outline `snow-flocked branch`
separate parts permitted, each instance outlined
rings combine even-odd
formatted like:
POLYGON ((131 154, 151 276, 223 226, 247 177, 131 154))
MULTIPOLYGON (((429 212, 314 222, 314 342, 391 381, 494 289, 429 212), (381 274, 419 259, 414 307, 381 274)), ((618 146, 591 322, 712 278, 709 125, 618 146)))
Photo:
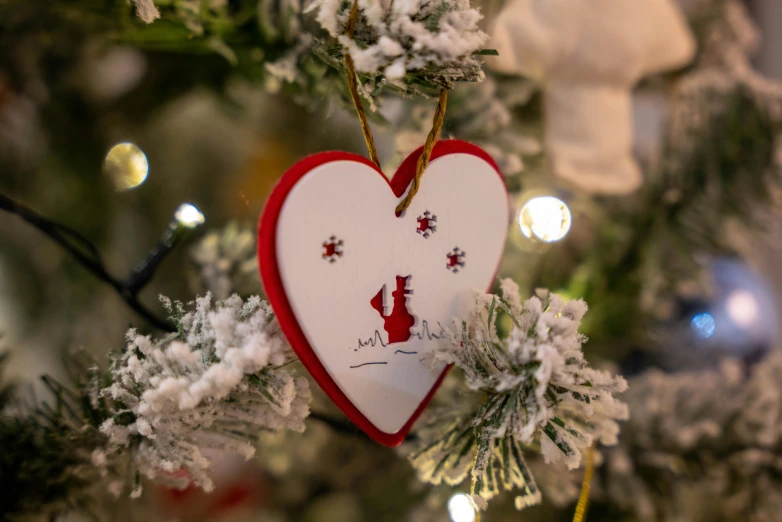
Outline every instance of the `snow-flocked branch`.
POLYGON ((654 369, 632 380, 630 390, 625 397, 634 414, 624 427, 619 446, 605 451, 604 481, 601 485, 603 500, 622 509, 638 521, 664 521, 687 520, 695 522, 740 520, 754 522, 777 520, 782 504, 782 375, 782 352, 776 350, 755 365, 750 367, 736 360, 726 359, 716 368, 669 374, 654 369))
POLYGON ((501 296, 479 295, 473 316, 455 331, 447 331, 448 343, 433 353, 436 360, 454 364, 463 370, 468 388, 484 395, 485 399, 476 411, 465 414, 448 413, 434 417, 419 433, 422 443, 410 458, 423 480, 434 483, 458 484, 471 472, 473 498, 479 506, 502 490, 518 490, 516 505, 519 509, 540 502, 540 494, 523 455, 524 450, 538 443, 546 462, 565 461, 570 469, 580 466, 583 451, 597 442, 608 445, 616 444, 619 427, 616 421, 628 418, 627 406, 612 396, 626 390, 626 380, 588 367, 581 348, 586 339, 577 331, 587 306, 580 300, 565 302, 560 296, 553 294, 531 298, 522 304, 516 283, 506 279, 501 284, 501 296), (509 333, 501 336, 497 327, 498 320, 510 321, 509 333))
POLYGON ((279 369, 293 358, 268 305, 256 296, 244 301, 236 295, 215 305, 208 295, 196 300, 194 309, 187 311, 181 304, 164 301, 177 323, 179 333, 157 340, 129 330, 127 349, 112 364, 112 384, 93 397, 93 402, 107 397, 113 401, 114 414, 101 424, 100 429, 108 438, 108 454, 131 452, 137 471, 150 478, 184 469, 195 484, 208 490, 213 487, 208 472, 211 464, 201 453, 201 449, 213 447, 239 454, 249 459, 254 453, 254 442, 261 430, 277 431, 287 429, 303 432, 310 394, 307 379, 295 377, 279 369))
POLYGON ((488 36, 479 29, 480 13, 471 7, 468 0, 407 0, 390 2, 381 0, 358 0, 359 18, 353 39, 344 33, 352 4, 341 0, 317 0, 310 7, 317 10, 317 20, 350 54, 358 71, 371 75, 382 74, 389 82, 401 82, 406 75, 429 68, 441 71, 444 79, 452 75, 455 80, 481 77, 480 64, 473 55, 487 42, 488 36))
MULTIPOLYGON (((213 489, 210 461, 201 451, 213 448, 251 458, 262 432, 303 431, 310 395, 308 381, 284 369, 293 357, 267 304, 256 296, 244 301, 235 295, 224 301, 213 302, 209 294, 185 306, 165 300, 178 331, 158 339, 138 334, 133 328, 128 332, 126 349, 114 355, 105 371, 83 351, 65 358, 71 381, 64 385, 45 375, 41 380, 54 396, 54 403, 28 404, 0 379, 0 440, 4 448, 2 486, 22 492, 3 512, 13 519, 35 516, 56 517, 78 506, 87 507, 94 498, 97 485, 116 497, 128 492, 132 498, 142 495, 142 476, 181 488, 191 483, 206 490, 213 489)), ((0 355, 0 366, 7 359, 0 355)))
MULTIPOLYGON (((312 65, 312 58, 332 71, 325 83, 337 91, 335 78, 344 83, 343 50, 350 54, 362 79, 360 87, 363 96, 373 100, 384 87, 397 92, 430 94, 442 88, 451 88, 455 82, 478 82, 484 79, 480 54, 492 54, 491 50, 482 49, 489 37, 478 27, 482 16, 467 0, 408 0, 392 2, 385 0, 359 0, 357 24, 352 38, 345 33, 352 2, 337 0, 315 0, 303 12, 299 0, 288 0, 281 2, 258 2, 257 9, 260 33, 252 35, 258 45, 271 47, 264 71, 281 84, 309 91, 323 87, 326 73, 312 65)), ((213 2, 208 16, 186 3, 156 3, 152 0, 133 0, 137 16, 148 25, 161 17, 183 24, 194 40, 201 41, 206 48, 223 56, 232 63, 237 65, 245 51, 235 42, 244 40, 221 35, 232 16, 226 2, 213 2)))

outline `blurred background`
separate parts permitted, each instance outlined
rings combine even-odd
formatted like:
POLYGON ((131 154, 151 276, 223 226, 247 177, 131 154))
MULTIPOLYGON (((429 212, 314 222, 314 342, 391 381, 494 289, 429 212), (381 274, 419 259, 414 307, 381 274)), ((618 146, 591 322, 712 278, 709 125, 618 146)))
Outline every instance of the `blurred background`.
MULTIPOLYGON (((0 194, 80 233, 98 248, 109 273, 122 280, 156 247, 172 222, 205 219, 169 252, 138 299, 158 316, 166 316, 156 298, 160 293, 185 302, 209 290, 218 296, 263 294, 254 257, 255 225, 271 188, 288 167, 307 154, 336 149, 365 154, 364 141, 337 72, 327 73, 302 65, 306 78, 288 82, 273 70, 293 47, 288 39, 258 30, 270 19, 287 28, 286 2, 260 0, 239 27, 237 18, 248 2, 226 2, 229 18, 200 21, 175 14, 186 2, 160 2, 165 16, 147 27, 124 0, 26 1, 0 0, 0 194), (252 36, 267 38, 256 48, 252 36)), ((588 301, 586 354, 592 361, 632 378, 660 370, 666 377, 684 372, 721 372, 727 357, 748 373, 779 345, 782 316, 782 208, 778 183, 782 154, 779 136, 782 83, 782 1, 733 2, 684 0, 681 4, 698 42, 700 56, 677 70, 651 74, 632 86, 632 134, 634 155, 643 173, 643 183, 633 191, 598 191, 553 176, 540 85, 527 77, 488 70, 485 83, 458 85, 450 101, 443 135, 478 142, 496 157, 506 175, 515 215, 500 273, 519 282, 524 297, 540 286, 588 301), (757 78, 722 65, 722 44, 741 55, 757 78), (722 69, 734 88, 715 81, 697 75, 722 69), (698 152, 679 150, 684 143, 696 142, 698 152), (539 198, 557 197, 552 206, 539 198)), ((258 459, 247 463, 215 454, 217 491, 208 495, 193 488, 182 491, 150 487, 142 500, 102 500, 97 517, 107 520, 416 521, 470 522, 475 514, 458 494, 468 487, 433 487, 417 481, 406 459, 355 434, 338 432, 313 419, 305 433, 261 437, 258 459)), ((79 346, 102 360, 109 351, 121 349, 128 325, 152 332, 153 326, 47 236, 14 214, 0 211, 0 347, 10 354, 6 376, 33 394, 45 393, 35 384, 41 373, 67 379, 62 357, 79 346)), ((372 122, 386 174, 423 141, 435 102, 428 98, 384 95, 372 122)), ((509 498, 495 502, 483 520, 570 520, 581 473, 542 470, 545 504, 516 513, 509 498)), ((705 520, 710 514, 696 486, 676 486, 692 505, 657 508, 652 514, 627 507, 610 495, 608 479, 599 485, 590 520, 705 520)), ((482 6, 489 29, 503 10, 501 2, 489 0, 482 6)), ((741 520, 775 520, 753 512, 754 500, 744 500, 741 520)), ((316 393, 318 409, 340 414, 316 393)), ((776 438, 766 448, 780 459, 776 438)), ((769 489, 782 499, 782 483, 769 489)))

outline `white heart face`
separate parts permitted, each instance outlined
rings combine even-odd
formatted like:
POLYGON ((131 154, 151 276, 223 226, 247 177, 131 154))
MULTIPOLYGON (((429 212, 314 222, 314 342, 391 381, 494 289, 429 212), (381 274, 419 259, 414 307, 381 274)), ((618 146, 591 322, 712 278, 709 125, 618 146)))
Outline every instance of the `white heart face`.
POLYGON ((397 433, 411 418, 443 372, 443 365, 432 366, 424 357, 437 344, 442 325, 451 327, 454 318, 464 317, 474 302, 472 290, 486 291, 493 279, 502 253, 510 216, 505 184, 493 166, 478 156, 465 153, 452 153, 432 160, 422 177, 420 190, 403 216, 397 217, 394 211, 398 201, 385 179, 368 165, 347 159, 319 165, 300 178, 288 193, 279 212, 276 231, 276 257, 280 279, 292 311, 311 348, 337 386, 367 420, 383 433, 397 433))

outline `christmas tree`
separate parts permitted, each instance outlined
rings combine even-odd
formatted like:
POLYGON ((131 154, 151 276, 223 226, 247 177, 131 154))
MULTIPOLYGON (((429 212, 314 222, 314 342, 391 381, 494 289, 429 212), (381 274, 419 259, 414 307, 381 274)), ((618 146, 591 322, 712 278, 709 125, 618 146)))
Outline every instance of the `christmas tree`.
MULTIPOLYGON (((474 521, 479 520, 773 521, 782 507, 782 362, 779 351, 780 186, 782 170, 782 84, 755 69, 761 32, 740 0, 602 0, 411 1, 185 0, 0 0, 0 322, 2 375, 0 385, 2 520, 474 521)), ((755 11, 773 19, 777 4, 755 2, 755 11)), ((763 56, 782 61, 782 49, 765 46, 763 56)))

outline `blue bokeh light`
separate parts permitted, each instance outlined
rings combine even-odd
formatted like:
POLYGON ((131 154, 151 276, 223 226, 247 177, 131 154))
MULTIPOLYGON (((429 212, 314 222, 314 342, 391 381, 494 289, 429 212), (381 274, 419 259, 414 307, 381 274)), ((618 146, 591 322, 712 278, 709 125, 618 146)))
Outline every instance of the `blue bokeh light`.
POLYGON ((701 313, 694 316, 691 321, 691 326, 696 335, 701 338, 705 339, 710 337, 715 333, 716 325, 714 318, 708 313, 701 313))

